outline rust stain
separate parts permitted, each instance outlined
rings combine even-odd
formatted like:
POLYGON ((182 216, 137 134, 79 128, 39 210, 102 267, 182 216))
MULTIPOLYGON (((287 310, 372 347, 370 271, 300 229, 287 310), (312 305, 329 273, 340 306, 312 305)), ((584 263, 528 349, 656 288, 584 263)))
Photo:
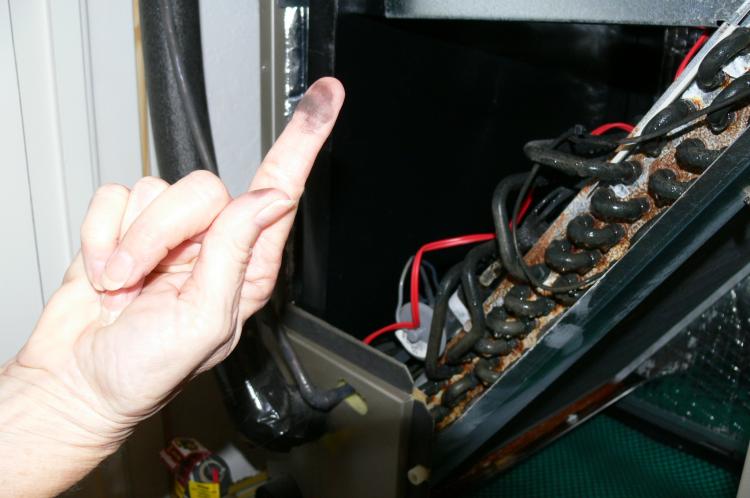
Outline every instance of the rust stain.
MULTIPOLYGON (((624 256, 630 246, 630 240, 642 226, 668 207, 657 207, 648 192, 648 178, 655 170, 665 168, 674 171, 681 182, 694 179, 700 176, 681 169, 675 162, 675 148, 686 138, 700 138, 710 150, 729 146, 744 129, 750 115, 750 106, 735 112, 733 123, 721 134, 715 135, 705 126, 703 119, 691 129, 667 143, 658 158, 651 158, 639 153, 631 155, 628 160, 639 160, 648 176, 643 175, 625 198, 645 197, 649 199, 650 208, 639 221, 629 224, 621 224, 626 230, 626 234, 622 241, 606 252, 596 266, 581 278, 587 278, 604 271, 624 256)), ((596 187, 594 182, 584 187, 523 258, 529 266, 544 262, 544 254, 549 243, 556 239, 565 238, 568 222, 582 212, 588 212, 588 199, 596 187), (582 211, 579 206, 586 206, 582 211)), ((547 331, 549 323, 569 308, 558 303, 551 313, 537 319, 537 325, 519 344, 515 350, 502 357, 498 365, 494 370, 501 373, 508 369, 527 351, 534 347, 547 331)), ((485 391, 485 387, 481 384, 466 393, 463 399, 435 426, 438 431, 443 429, 459 419, 469 405, 485 391)), ((506 277, 499 284, 483 306, 486 314, 496 306, 511 287, 517 283, 506 277)), ((450 379, 440 392, 431 398, 428 407, 433 407, 440 403, 443 390, 473 370, 476 360, 466 364, 461 373, 450 379)), ((449 341, 448 348, 456 343, 466 332, 462 330, 449 341)), ((703 104, 702 99, 696 97, 695 102, 700 108, 703 104)), ((604 224, 597 220, 598 227, 604 224)), ((535 289, 535 295, 541 292, 535 289)))

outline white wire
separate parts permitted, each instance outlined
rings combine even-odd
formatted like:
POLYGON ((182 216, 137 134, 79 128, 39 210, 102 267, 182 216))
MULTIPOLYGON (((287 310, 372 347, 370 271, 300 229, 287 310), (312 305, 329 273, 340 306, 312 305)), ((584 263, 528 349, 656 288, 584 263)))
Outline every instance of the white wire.
MULTIPOLYGON (((430 263, 423 260, 422 263, 423 267, 420 267, 420 275, 428 304, 434 307, 435 293, 438 283, 437 272, 434 266, 430 263), (428 278, 427 274, 424 270, 424 265, 428 268, 432 277, 432 281, 428 278)), ((412 255, 406 262, 403 268, 399 279, 397 304, 395 312, 395 321, 400 321, 400 311, 403 305, 404 299, 404 290, 406 278, 414 258, 412 255)))
POLYGON ((406 262, 401 273, 398 286, 398 297, 397 304, 395 312, 395 320, 396 322, 400 321, 400 310, 403 304, 404 287, 406 276, 415 256, 411 256, 406 262))
POLYGON ((438 275, 436 269, 434 265, 427 261, 423 260, 421 264, 429 269, 434 291, 436 294, 439 287, 439 280, 438 275))

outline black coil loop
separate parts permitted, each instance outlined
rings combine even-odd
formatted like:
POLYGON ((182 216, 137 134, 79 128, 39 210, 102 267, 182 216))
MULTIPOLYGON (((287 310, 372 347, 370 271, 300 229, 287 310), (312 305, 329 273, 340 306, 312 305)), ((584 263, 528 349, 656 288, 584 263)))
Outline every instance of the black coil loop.
POLYGON ((531 319, 543 316, 549 313, 554 307, 554 301, 543 296, 536 296, 536 299, 530 299, 534 294, 528 285, 516 285, 507 292, 504 301, 504 307, 510 313, 520 318, 531 319))
MULTIPOLYGON (((647 135, 656 132, 669 129, 675 123, 687 117, 697 109, 691 101, 681 99, 674 102, 667 106, 655 115, 646 125, 643 131, 643 135, 647 135)), ((643 154, 652 157, 656 157, 660 155, 666 141, 662 138, 657 138, 642 144, 640 149, 643 154)))
POLYGON ((617 197, 612 189, 608 187, 598 187, 591 198, 590 206, 592 214, 597 218, 606 222, 615 222, 632 223, 639 220, 648 210, 650 206, 648 199, 644 197, 638 197, 631 199, 621 199, 617 197))
MULTIPOLYGON (((730 126, 734 120, 734 109, 741 106, 745 105, 750 97, 746 97, 726 108, 719 110, 707 115, 706 119, 709 129, 715 134, 720 134, 730 126)), ((739 95, 742 95, 750 89, 750 73, 747 73, 734 80, 716 96, 713 103, 723 103, 735 98, 739 95)))
POLYGON ((705 57, 699 67, 696 76, 696 83, 700 89, 707 92, 718 88, 726 81, 726 76, 721 69, 728 64, 750 44, 750 29, 743 27, 739 27, 724 39, 717 43, 705 57))
POLYGON ((678 199, 688 188, 693 182, 689 181, 682 182, 678 180, 674 171, 667 169, 658 169, 649 177, 648 188, 650 193, 658 207, 670 205, 678 199))
POLYGON ((689 172, 697 174, 703 173, 723 152, 725 148, 712 150, 707 148, 703 141, 697 138, 687 138, 676 147, 675 157, 676 161, 680 168, 689 172))
POLYGON ((595 221, 593 217, 587 214, 578 216, 569 222, 566 233, 569 240, 578 247, 586 249, 598 249, 605 252, 622 240, 626 233, 624 228, 618 224, 606 224, 599 228, 595 227, 595 221))
POLYGON ((478 380, 473 373, 469 373, 447 387, 442 396, 442 405, 450 407, 454 406, 464 398, 467 392, 474 388, 479 384, 478 380))
POLYGON ((526 335, 535 325, 533 321, 521 320, 510 317, 506 311, 501 307, 495 307, 489 313, 486 318, 486 323, 495 338, 503 338, 507 339, 516 338, 520 338, 526 335))

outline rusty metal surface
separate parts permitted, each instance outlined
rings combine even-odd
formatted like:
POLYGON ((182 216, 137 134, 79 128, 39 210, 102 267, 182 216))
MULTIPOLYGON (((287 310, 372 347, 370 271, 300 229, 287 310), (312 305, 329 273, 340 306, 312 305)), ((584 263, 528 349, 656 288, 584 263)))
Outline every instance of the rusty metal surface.
MULTIPOLYGON (((657 207, 648 192, 648 177, 659 168, 674 171, 680 181, 696 179, 700 176, 685 171, 677 166, 674 155, 676 146, 687 138, 700 138, 711 149, 729 146, 743 133, 750 114, 750 109, 745 108, 737 112, 732 126, 720 135, 713 135, 703 124, 703 119, 689 129, 683 129, 679 135, 668 143, 656 159, 639 154, 631 154, 627 147, 623 147, 613 158, 611 162, 619 162, 625 158, 638 160, 643 165, 643 175, 631 185, 614 187, 619 198, 626 199, 645 197, 649 199, 650 208, 640 220, 631 224, 624 224, 627 234, 623 240, 608 251, 597 265, 583 278, 602 272, 607 272, 630 251, 632 238, 640 228, 656 216, 668 211, 670 207, 657 207)), ((570 308, 559 304, 547 315, 536 320, 538 326, 523 339, 515 350, 502 358, 495 370, 503 374, 491 388, 486 388, 481 384, 469 391, 464 397, 437 425, 438 430, 443 431, 458 423, 466 426, 460 431, 451 431, 455 434, 470 432, 477 420, 466 422, 461 418, 472 412, 474 403, 483 397, 487 391, 498 387, 524 356, 528 355, 556 326, 570 308)), ((705 107, 721 89, 707 94, 701 93, 691 81, 701 60, 717 41, 730 34, 737 24, 729 23, 718 30, 712 39, 685 71, 636 127, 633 134, 638 134, 655 114, 677 98, 688 98, 699 107, 705 107)), ((530 265, 543 262, 545 250, 551 241, 564 238, 568 222, 576 216, 589 211, 590 197, 597 185, 592 183, 582 189, 565 210, 526 255, 525 260, 530 265)), ((503 297, 515 283, 505 278, 484 304, 485 312, 503 304, 503 297)), ((579 309, 589 305, 605 275, 589 289, 579 303, 579 309)), ((448 387, 459 380, 474 367, 476 361, 465 365, 462 372, 448 381, 444 387, 448 387)), ((441 391, 427 401, 431 408, 441 404, 441 391)), ((747 11, 747 2, 744 10, 735 21, 738 25, 747 11)), ((558 275, 553 272, 546 282, 552 282, 558 275)), ((460 332, 450 343, 454 342, 464 333, 460 332)), ((744 72, 749 68, 744 60, 744 72)), ((705 206, 695 206, 697 212, 705 206)), ((647 231, 652 232, 656 222, 647 231)), ((569 335, 574 332, 570 329, 565 333, 569 335)), ((570 346, 567 338, 564 347, 570 346)), ((542 363, 536 368, 545 368, 542 363)))

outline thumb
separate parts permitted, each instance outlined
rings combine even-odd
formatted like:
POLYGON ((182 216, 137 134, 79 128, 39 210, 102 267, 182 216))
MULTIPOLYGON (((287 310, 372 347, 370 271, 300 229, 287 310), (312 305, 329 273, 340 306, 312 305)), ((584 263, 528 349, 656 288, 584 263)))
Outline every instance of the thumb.
POLYGON ((296 202, 289 199, 287 195, 280 190, 268 188, 244 193, 231 202, 216 218, 204 237, 200 254, 190 277, 182 287, 180 298, 187 301, 204 311, 203 316, 216 316, 218 320, 234 318, 234 312, 237 308, 246 269, 252 253, 252 248, 263 229, 274 223, 296 207, 296 202))

